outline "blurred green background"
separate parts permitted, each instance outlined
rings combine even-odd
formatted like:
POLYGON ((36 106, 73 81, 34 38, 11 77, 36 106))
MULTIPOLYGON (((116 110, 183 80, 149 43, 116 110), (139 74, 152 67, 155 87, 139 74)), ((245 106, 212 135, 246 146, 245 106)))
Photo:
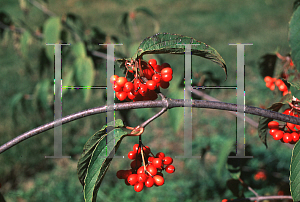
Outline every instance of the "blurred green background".
MULTIPOLYGON (((231 43, 254 43, 245 47, 245 91, 246 105, 266 108, 281 97, 280 92, 270 92, 259 73, 258 62, 261 56, 267 53, 274 53, 277 49, 283 55, 289 53, 288 38, 288 25, 292 12, 293 1, 269 0, 232 0, 222 1, 216 0, 204 1, 188 0, 184 1, 166 0, 138 1, 112 0, 108 1, 58 0, 49 1, 1 0, 0 12, 4 12, 11 17, 15 27, 35 33, 43 33, 43 26, 49 16, 29 2, 37 2, 54 13, 58 17, 65 18, 66 14, 72 13, 82 18, 83 25, 82 36, 88 37, 93 27, 97 27, 103 38, 99 41, 90 41, 95 44, 89 48, 106 53, 105 49, 97 47, 97 43, 122 43, 124 46, 116 46, 115 51, 117 57, 131 57, 142 40, 159 32, 175 33, 192 37, 214 47, 221 55, 228 66, 228 78, 226 82, 223 70, 218 65, 202 58, 192 57, 193 83, 198 84, 205 75, 206 85, 217 86, 236 86, 236 47, 227 45, 231 43)), ((183 109, 176 108, 168 111, 148 126, 143 136, 143 142, 151 148, 154 153, 161 151, 174 158, 175 174, 165 175, 165 184, 161 187, 154 187, 137 193, 116 177, 116 172, 121 169, 130 169, 130 159, 114 159, 103 181, 98 194, 98 201, 149 201, 153 202, 168 201, 220 201, 224 198, 236 198, 226 186, 226 181, 231 178, 225 166, 228 153, 233 150, 236 139, 236 118, 227 112, 209 109, 193 109, 193 155, 203 157, 199 159, 179 159, 174 156, 183 156, 183 109)), ((53 130, 42 133, 17 145, 0 155, 0 191, 8 202, 13 201, 23 202, 28 201, 83 201, 83 192, 76 173, 77 162, 87 139, 105 124, 106 114, 98 114, 63 125, 63 156, 71 156, 71 159, 47 159, 43 157, 53 155, 53 130)), ((23 133, 53 120, 53 68, 51 61, 41 60, 41 51, 46 44, 33 36, 28 40, 22 40, 23 35, 8 30, 3 33, 0 52, 0 65, 1 69, 0 80, 0 102, 2 107, 0 111, 0 145, 23 133), (45 86, 46 91, 40 91, 42 81, 52 81, 45 86), (18 93, 21 101, 14 105, 18 93), (25 58, 23 47, 27 47, 25 58)), ((288 179, 291 149, 280 142, 270 140, 268 150, 260 141, 255 128, 246 123, 245 133, 246 137, 247 153, 255 158, 246 161, 242 169, 242 179, 261 195, 277 195, 278 190, 283 190, 285 195, 289 195, 288 179), (264 170, 267 175, 266 181, 254 181, 254 174, 260 170, 264 170)), ((63 116, 97 106, 106 105, 105 89, 81 90, 66 90, 63 95, 63 116), (82 91, 90 91, 90 99, 85 100, 82 95, 82 91)), ((184 55, 148 56, 144 59, 157 58, 161 63, 168 62, 174 70, 174 78, 169 89, 163 91, 168 97, 182 99, 183 93, 184 55)), ((116 113, 116 118, 122 118, 129 126, 135 126, 146 120, 156 113, 160 109, 136 109, 116 113)), ((106 85, 106 61, 100 58, 94 58, 94 85, 106 85)), ((215 89, 203 91, 224 102, 236 103, 236 91, 232 89, 215 89)), ((138 137, 129 137, 124 139, 117 153, 125 157, 132 147, 138 141, 138 137)), ((63 79, 73 67, 73 60, 67 57, 72 47, 63 47, 63 79)), ((279 73, 282 66, 278 61, 275 73, 279 73)), ((67 38, 66 43, 76 43, 71 37, 67 38)), ((259 116, 246 115, 258 122, 259 116)), ((116 63, 116 74, 121 75, 121 71, 116 63)), ((255 196, 250 192, 245 191, 245 197, 255 196)), ((62 85, 73 85, 71 81, 62 85)))

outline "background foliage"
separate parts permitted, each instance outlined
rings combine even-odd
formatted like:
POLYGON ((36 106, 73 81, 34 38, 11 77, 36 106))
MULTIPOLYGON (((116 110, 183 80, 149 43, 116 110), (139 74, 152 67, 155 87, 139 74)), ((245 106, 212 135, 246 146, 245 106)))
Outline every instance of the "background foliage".
MULTIPOLYGON (((228 79, 224 82, 224 72, 218 65, 201 58, 193 58, 193 83, 198 84, 204 76, 206 86, 236 86, 236 48, 228 43, 254 43, 245 47, 245 74, 246 106, 267 107, 282 95, 278 92, 272 92, 266 87, 262 77, 258 76, 260 71, 258 67, 259 58, 266 53, 272 53, 279 48, 279 52, 283 55, 289 53, 288 38, 288 25, 293 9, 293 1, 268 0, 192 1, 155 0, 150 2, 132 1, 73 1, 69 0, 57 1, 39 1, 58 16, 51 18, 27 1, 3 0, 0 12, 6 12, 15 27, 23 27, 24 31, 21 35, 6 29, 1 34, 0 65, 1 69, 0 82, 1 90, 0 131, 0 145, 24 132, 53 120, 53 67, 51 63, 51 51, 39 37, 41 32, 45 38, 49 36, 54 43, 59 39, 72 45, 63 48, 63 85, 89 85, 106 86, 106 62, 92 55, 90 51, 95 50, 105 53, 105 48, 97 43, 117 42, 124 44, 115 48, 118 57, 130 57, 144 38, 160 32, 176 33, 192 37, 214 47, 219 52, 226 62, 228 70, 228 79), (81 67, 88 61, 92 78, 84 80, 91 83, 79 83, 76 72, 82 71, 81 67), (82 50, 83 42, 87 50, 82 50), (63 19, 62 25, 57 19, 63 19)), ((176 171, 173 175, 167 175, 165 185, 138 193, 116 178, 115 174, 117 170, 129 168, 129 160, 123 159, 113 160, 100 188, 98 195, 99 201, 139 201, 145 199, 149 201, 219 201, 223 198, 235 198, 233 194, 226 186, 226 182, 231 178, 225 166, 227 156, 234 148, 236 125, 236 118, 227 112, 208 109, 193 109, 193 156, 201 155, 202 159, 175 159, 174 164, 176 171)), ((44 156, 53 155, 53 129, 21 143, 0 155, 0 191, 8 201, 83 201, 82 188, 76 174, 77 163, 86 140, 105 124, 106 114, 100 114, 63 125, 63 155, 72 157, 69 159, 45 159, 44 156)), ((290 194, 288 182, 291 149, 280 142, 268 141, 268 150, 259 140, 256 128, 246 124, 246 132, 247 154, 255 157, 245 162, 241 168, 241 178, 261 195, 276 195, 279 190, 283 190, 286 195, 290 194), (255 181, 253 177, 258 170, 265 170, 267 174, 267 181, 255 181)), ((142 140, 156 152, 161 151, 173 157, 183 155, 183 109, 172 109, 147 127, 142 140)), ((63 116, 96 106, 104 105, 106 101, 106 91, 98 89, 65 89, 63 93, 63 116)), ((171 83, 171 87, 163 92, 169 97, 181 99, 183 95, 183 87, 184 55, 160 55, 157 59, 170 64, 174 70, 174 78, 171 83)), ((139 109, 115 113, 117 118, 121 118, 130 126, 138 125, 160 109, 139 109)), ((214 89, 204 91, 224 102, 236 103, 236 91, 232 89, 214 89)), ((117 153, 126 156, 131 147, 138 141, 137 137, 125 138, 117 153)), ((276 64, 275 74, 280 72, 281 63, 276 64)), ((120 75, 122 71, 116 67, 116 74, 120 75)), ((252 196, 252 192, 245 192, 245 196, 252 196)), ((257 121, 258 117, 247 115, 257 121)))

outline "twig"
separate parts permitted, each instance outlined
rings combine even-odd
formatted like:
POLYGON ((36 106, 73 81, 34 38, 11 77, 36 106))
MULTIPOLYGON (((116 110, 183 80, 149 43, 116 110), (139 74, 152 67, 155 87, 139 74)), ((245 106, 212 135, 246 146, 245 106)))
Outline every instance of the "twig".
POLYGON ((258 197, 243 198, 239 199, 228 200, 228 202, 234 202, 245 201, 246 199, 252 201, 257 201, 257 202, 265 200, 275 200, 282 199, 280 200, 287 199, 291 199, 292 201, 292 196, 260 196, 258 197))
MULTIPOLYGON (((0 147, 0 153, 1 153, 21 142, 29 138, 53 128, 54 128, 54 125, 63 124, 82 118, 93 115, 101 113, 105 113, 108 111, 118 111, 127 109, 150 108, 163 108, 167 106, 164 100, 159 100, 157 101, 143 101, 133 102, 117 103, 108 107, 106 105, 104 106, 94 108, 75 113, 71 115, 64 117, 60 120, 57 120, 46 124, 29 131, 11 140, 0 147)), ((254 107, 250 106, 245 106, 245 113, 251 114, 264 117, 300 125, 300 118, 295 117, 287 115, 273 111, 268 110, 254 107)), ((232 111, 237 111, 237 106, 236 104, 220 102, 200 100, 192 100, 192 107, 197 108, 206 108, 223 110, 232 111)), ((167 110, 175 107, 184 107, 185 100, 181 99, 173 99, 167 98, 168 103, 167 110)))
POLYGON ((30 3, 36 7, 49 16, 55 16, 56 14, 46 8, 46 7, 39 3, 33 0, 28 0, 30 3))

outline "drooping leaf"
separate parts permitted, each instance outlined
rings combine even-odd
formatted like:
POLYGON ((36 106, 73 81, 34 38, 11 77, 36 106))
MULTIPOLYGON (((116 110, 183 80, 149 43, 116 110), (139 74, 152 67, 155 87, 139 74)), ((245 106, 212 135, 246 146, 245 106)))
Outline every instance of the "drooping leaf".
POLYGON ((300 145, 299 140, 295 145, 292 152, 291 162, 290 169, 290 176, 289 181, 290 179, 290 185, 291 195, 294 201, 300 201, 300 187, 299 189, 300 183, 300 145))
MULTIPOLYGON (((43 31, 44 29, 44 43, 49 44, 54 44, 59 42, 60 38, 61 26, 61 22, 59 17, 51 17, 45 22, 44 26, 43 31)), ((46 52, 47 56, 50 61, 54 61, 54 45, 47 45, 46 48, 46 52)))
POLYGON ((72 46, 71 47, 72 50, 74 55, 76 58, 79 57, 85 57, 86 55, 86 50, 85 46, 83 42, 79 42, 77 43, 76 43, 72 46))
POLYGON ((195 44, 194 46, 192 45, 191 49, 192 55, 199 56, 210 60, 216 63, 222 67, 225 72, 227 78, 227 70, 225 62, 218 52, 213 48, 203 42, 197 40, 193 38, 177 34, 163 33, 162 34, 158 33, 158 34, 145 38, 141 43, 137 51, 133 57, 140 58, 146 54, 162 54, 166 53, 175 54, 185 54, 185 46, 178 44, 195 44))
POLYGON ((266 54, 260 58, 259 65, 260 73, 263 78, 265 78, 267 76, 273 77, 276 63, 277 58, 276 54, 266 54))
MULTIPOLYGON (((267 139, 268 123, 274 119, 264 117, 260 117, 259 122, 258 130, 258 134, 262 142, 265 144, 265 145, 267 149, 267 139)), ((283 105, 283 103, 282 102, 279 102, 275 103, 270 107, 267 109, 270 110, 278 112, 283 105)))
POLYGON ((86 88, 82 90, 84 97, 85 101, 88 101, 90 97, 91 93, 91 90, 87 88, 90 86, 92 86, 94 82, 94 75, 95 71, 94 69, 94 65, 90 57, 78 57, 75 61, 74 65, 75 73, 75 82, 77 86, 81 86, 88 87, 86 88))
POLYGON ((294 12, 291 20, 289 26, 289 44, 291 48, 291 55, 293 62, 298 70, 299 72, 300 70, 300 30, 300 9, 298 6, 297 8, 294 12))
POLYGON ((65 75, 62 76, 62 95, 63 95, 69 90, 71 89, 67 89, 63 86, 73 86, 74 82, 74 69, 70 68, 69 67, 66 71, 65 75))
POLYGON ((217 174, 218 178, 222 178, 223 177, 224 167, 225 167, 228 160, 228 153, 230 153, 234 144, 235 140, 231 139, 230 139, 226 141, 222 144, 222 146, 219 151, 218 157, 218 161, 216 167, 217 174))
POLYGON ((84 195, 85 201, 90 201, 88 202, 96 201, 97 193, 103 179, 107 171, 112 160, 111 156, 113 157, 114 153, 113 152, 117 150, 120 145, 121 141, 127 133, 121 128, 124 126, 122 120, 116 120, 114 127, 114 122, 109 123, 105 126, 88 140, 84 147, 82 155, 78 163, 78 167, 77 171, 79 180, 84 187, 84 195))
POLYGON ((22 34, 20 45, 21 45, 21 50, 23 57, 27 59, 28 55, 28 51, 29 47, 28 47, 31 41, 31 36, 30 32, 26 31, 22 34))
POLYGON ((35 93, 34 98, 35 96, 35 102, 34 102, 36 106, 43 108, 45 110, 49 109, 48 97, 49 93, 50 85, 50 81, 47 79, 43 79, 45 80, 41 80, 36 86, 35 93))
POLYGON ((241 162, 242 164, 241 160, 243 159, 239 158, 229 158, 229 156, 234 156, 237 155, 233 152, 230 152, 230 153, 228 157, 226 165, 226 169, 228 170, 230 174, 233 179, 238 180, 240 178, 241 172, 241 162))

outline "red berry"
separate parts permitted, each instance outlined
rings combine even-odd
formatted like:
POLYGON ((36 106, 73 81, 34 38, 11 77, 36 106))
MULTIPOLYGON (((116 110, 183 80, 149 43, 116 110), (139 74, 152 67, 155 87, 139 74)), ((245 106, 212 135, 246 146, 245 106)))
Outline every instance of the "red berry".
POLYGON ((140 88, 138 92, 143 96, 145 95, 148 89, 146 85, 142 84, 141 83, 140 88))
POLYGON ((119 92, 122 91, 122 87, 120 85, 116 84, 115 84, 112 86, 115 92, 119 92))
POLYGON ((137 192, 139 192, 143 190, 144 184, 141 182, 138 183, 134 185, 134 190, 137 192))
POLYGON ((133 186, 134 185, 138 182, 138 178, 136 177, 139 175, 136 174, 132 174, 128 176, 127 180, 129 184, 133 186))
POLYGON ((169 82, 166 82, 162 80, 158 83, 160 84, 161 88, 166 89, 169 87, 169 82))
POLYGON ((151 162, 152 164, 152 162, 154 158, 155 157, 149 157, 148 160, 148 162, 151 162))
POLYGON ((293 132, 291 133, 292 137, 292 142, 296 143, 299 139, 299 134, 297 132, 293 132))
POLYGON ((120 85, 122 88, 124 86, 127 81, 128 80, 124 77, 120 77, 116 80, 116 84, 120 85))
POLYGON ((128 92, 127 95, 127 97, 131 100, 135 99, 136 96, 131 92, 128 92))
POLYGON ((156 157, 161 159, 162 161, 163 159, 165 156, 166 155, 162 152, 158 152, 156 155, 156 157))
POLYGON ((118 179, 125 179, 123 178, 124 172, 124 170, 121 170, 117 171, 116 175, 118 179))
POLYGON ((152 162, 152 165, 156 167, 157 168, 161 168, 162 166, 162 160, 159 158, 154 158, 152 162))
POLYGON ((167 68, 163 68, 161 71, 161 75, 165 75, 168 74, 172 75, 173 74, 173 70, 169 67, 165 67, 167 68))
POLYGON ((130 185, 127 180, 126 178, 125 180, 124 180, 126 185, 129 186, 130 186, 130 185))
POLYGON ((116 97, 121 101, 125 100, 127 97, 127 93, 123 91, 118 92, 116 93, 116 97))
POLYGON ((279 130, 277 130, 274 134, 273 136, 274 140, 280 140, 283 136, 284 135, 283 131, 279 130))
POLYGON ((175 171, 175 167, 172 165, 168 165, 167 167, 166 165, 165 171, 168 173, 174 173, 175 171))
POLYGON ((278 79, 275 81, 275 85, 278 87, 279 87, 285 83, 280 79, 278 79))
POLYGON ((163 177, 159 175, 155 175, 153 178, 155 185, 160 186, 162 186, 164 183, 164 178, 163 177))
POLYGON ((132 91, 134 87, 132 82, 127 82, 124 84, 123 91, 128 92, 132 91))
POLYGON ((286 143, 288 143, 292 141, 293 139, 292 135, 290 134, 292 133, 285 133, 283 136, 283 141, 286 143))
POLYGON ((279 129, 279 123, 276 121, 272 121, 268 123, 268 128, 271 129, 279 129))
POLYGON ((275 84, 272 84, 270 87, 271 92, 272 91, 275 90, 275 84))
POLYGON ((157 61, 154 59, 150 59, 148 62, 149 65, 152 66, 152 67, 157 65, 157 61))
POLYGON ((267 84, 267 82, 272 82, 272 77, 268 76, 267 75, 264 79, 264 80, 267 84))
POLYGON ((133 151, 136 153, 140 154, 141 149, 139 148, 139 144, 135 144, 133 147, 133 151))
POLYGON ((294 112, 292 112, 292 109, 287 109, 282 113, 284 114, 294 116, 294 112))
POLYGON ((145 146, 144 148, 143 146, 143 152, 146 154, 144 155, 148 155, 151 151, 150 147, 149 146, 145 146))
POLYGON ((153 165, 148 165, 146 169, 149 173, 153 176, 157 174, 157 168, 153 165))
POLYGON ((173 77, 172 76, 171 74, 165 74, 161 76, 161 79, 166 82, 167 82, 171 81, 173 77))
POLYGON ((137 160, 135 160, 131 162, 131 167, 132 169, 139 168, 141 165, 142 164, 141 161, 137 160))
POLYGON ((137 174, 145 173, 144 172, 144 166, 142 166, 137 170, 137 174))
POLYGON ((298 130, 299 132, 300 128, 300 125, 295 125, 295 126, 298 130))
POLYGON ((143 183, 144 182, 146 181, 148 176, 144 173, 140 173, 139 175, 138 173, 138 181, 143 183))
POLYGON ((287 91, 288 90, 286 85, 285 84, 281 84, 283 85, 278 86, 278 89, 281 91, 287 91))
POLYGON ((152 76, 152 80, 156 82, 156 83, 160 82, 161 78, 162 77, 158 74, 155 74, 152 76))
POLYGON ((266 84, 266 87, 270 88, 273 84, 275 89, 275 84, 271 82, 266 82, 265 86, 266 84))
POLYGON ((164 64, 161 64, 162 68, 170 67, 169 68, 171 67, 170 64, 166 63, 162 63, 164 64))
POLYGON ((169 165, 173 163, 173 159, 171 157, 167 156, 168 157, 164 157, 163 160, 163 164, 165 165, 169 165))
POLYGON ((228 202, 228 200, 227 199, 224 199, 220 202, 228 202))
POLYGON ((289 91, 288 90, 284 90, 286 91, 283 91, 283 96, 287 95, 288 93, 289 95, 289 91))
POLYGON ((112 77, 111 75, 110 82, 110 83, 115 84, 115 83, 119 77, 118 75, 113 75, 112 77))
POLYGON ((274 134, 278 131, 280 130, 278 129, 270 129, 269 134, 270 132, 270 135, 274 136, 274 134))
POLYGON ((290 123, 286 123, 286 127, 288 131, 297 131, 294 129, 295 125, 295 124, 290 123))
POLYGON ((145 184, 145 186, 150 188, 151 187, 154 185, 154 181, 152 177, 150 176, 149 176, 146 181, 145 184))
POLYGON ((143 72, 145 77, 149 80, 151 80, 154 73, 153 70, 149 69, 144 69, 143 72))
POLYGON ((150 90, 155 90, 157 87, 157 83, 156 82, 152 80, 148 80, 146 83, 147 88, 150 90))
POLYGON ((136 152, 132 151, 131 150, 128 154, 128 158, 132 160, 134 160, 136 157, 136 152))
POLYGON ((162 69, 162 66, 161 65, 157 65, 153 67, 156 72, 160 73, 162 69))

